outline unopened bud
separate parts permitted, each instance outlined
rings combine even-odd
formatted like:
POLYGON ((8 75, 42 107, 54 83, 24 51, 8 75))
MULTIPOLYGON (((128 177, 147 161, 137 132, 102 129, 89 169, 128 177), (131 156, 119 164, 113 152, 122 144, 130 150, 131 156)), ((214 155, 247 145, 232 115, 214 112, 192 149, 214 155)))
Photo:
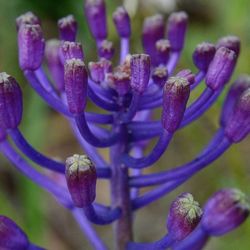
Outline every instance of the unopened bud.
POLYGON ((72 59, 73 58, 77 59, 84 60, 84 55, 81 43, 75 42, 65 41, 61 43, 60 50, 60 56, 62 64, 64 64, 66 60, 72 59))
POLYGON ((24 25, 27 24, 37 24, 41 25, 41 23, 38 17, 36 16, 31 12, 26 12, 28 13, 25 13, 21 15, 17 18, 16 19, 16 27, 18 31, 20 27, 20 26, 24 24, 24 25))
POLYGON ((97 62, 90 62, 88 66, 92 80, 96 82, 96 83, 100 83, 104 81, 105 79, 106 74, 110 73, 112 70, 112 63, 108 60, 104 58, 102 58, 97 62))
POLYGON ((192 72, 192 71, 188 69, 183 69, 185 70, 180 70, 182 71, 178 72, 176 76, 186 78, 188 81, 191 86, 193 84, 195 80, 195 76, 192 72))
POLYGON ((157 56, 158 64, 166 64, 169 58, 171 48, 170 45, 169 41, 166 39, 161 39, 156 42, 156 43, 157 56))
POLYGON ((229 36, 223 37, 217 42, 216 48, 225 47, 229 49, 234 51, 237 57, 239 56, 240 50, 240 41, 239 37, 235 36, 231 36, 233 35, 229 36))
POLYGON ((167 78, 168 78, 168 74, 167 70, 165 66, 161 66, 154 68, 152 75, 152 78, 155 84, 159 86, 160 88, 163 87, 166 82, 167 78))
POLYGON ((58 20, 58 26, 60 35, 60 39, 66 41, 74 41, 76 40, 77 30, 77 23, 73 15, 69 15, 67 16, 62 18, 58 20))
POLYGON ((115 53, 114 47, 112 42, 107 40, 103 40, 100 45, 98 49, 98 53, 101 58, 106 58, 104 59, 110 60, 114 55, 114 51, 115 53))

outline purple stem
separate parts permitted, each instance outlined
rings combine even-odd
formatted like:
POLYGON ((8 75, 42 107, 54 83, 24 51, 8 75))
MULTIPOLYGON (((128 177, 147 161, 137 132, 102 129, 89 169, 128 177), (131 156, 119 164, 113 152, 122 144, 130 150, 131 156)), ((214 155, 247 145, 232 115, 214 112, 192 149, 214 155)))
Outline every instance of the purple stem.
POLYGON ((121 38, 120 43, 120 64, 124 63, 125 60, 127 55, 129 54, 130 45, 129 40, 129 38, 121 38))
POLYGON ((168 75, 171 76, 173 74, 174 70, 175 69, 180 58, 181 52, 172 52, 170 56, 170 57, 169 61, 167 65, 168 75))
POLYGON ((190 88, 191 88, 191 90, 195 89, 202 81, 204 78, 206 74, 206 72, 204 71, 199 71, 195 76, 195 80, 194 84, 192 84, 190 88))
POLYGON ((32 243, 30 243, 27 250, 45 250, 45 248, 40 247, 32 243))
POLYGON ((86 119, 89 123, 90 122, 102 124, 112 124, 114 119, 113 120, 113 115, 107 114, 97 114, 89 112, 87 112, 85 113, 86 119))

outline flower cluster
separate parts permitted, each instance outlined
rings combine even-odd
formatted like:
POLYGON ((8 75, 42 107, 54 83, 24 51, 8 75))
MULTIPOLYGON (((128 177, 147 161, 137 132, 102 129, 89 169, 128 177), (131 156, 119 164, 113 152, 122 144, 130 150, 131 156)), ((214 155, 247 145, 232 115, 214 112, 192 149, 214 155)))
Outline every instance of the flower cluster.
MULTIPOLYGON (((85 153, 68 157, 65 162, 55 160, 37 151, 25 138, 19 129, 22 117, 22 92, 16 80, 5 72, 0 73, 0 150, 21 173, 54 196, 59 203, 71 212, 95 250, 103 250, 108 248, 95 231, 90 222, 100 225, 114 223, 115 249, 125 250, 149 249, 160 250, 170 248, 178 250, 202 249, 210 237, 223 235, 239 226, 248 216, 250 208, 248 197, 237 189, 223 189, 214 194, 202 208, 190 193, 183 193, 173 201, 169 210, 166 226, 168 232, 162 238, 150 243, 133 242, 133 213, 167 194, 188 180, 199 171, 208 166, 234 144, 244 139, 250 131, 250 76, 240 76, 231 87, 226 97, 221 115, 219 128, 207 146, 191 161, 175 168, 155 173, 144 174, 143 169, 151 166, 161 158, 176 132, 195 121, 209 109, 217 99, 230 79, 240 52, 240 40, 234 36, 223 37, 215 44, 205 42, 198 44, 193 53, 193 62, 197 69, 196 74, 187 69, 175 72, 184 44, 188 21, 186 12, 177 12, 170 15, 166 25, 163 16, 155 15, 145 19, 142 30, 142 43, 145 54, 134 54, 130 52, 131 22, 125 7, 118 7, 113 14, 113 22, 120 40, 120 54, 119 63, 113 66, 111 61, 115 52, 113 43, 107 39, 107 31, 106 9, 104 0, 85 0, 84 11, 92 35, 95 41, 99 60, 86 65, 82 45, 76 41, 77 33, 77 23, 72 14, 57 21, 60 39, 44 40, 40 19, 30 12, 17 18, 16 23, 18 38, 19 65, 30 85, 47 104, 66 118, 85 153), (105 206, 96 202, 96 183, 100 177, 110 182, 111 190, 111 206, 105 206), (65 176, 63 183, 58 183, 43 172, 39 172, 26 161, 24 156, 29 158, 33 163, 65 176), (205 84, 202 94, 192 103, 188 104, 190 94, 204 79, 205 84), (88 99, 107 112, 102 114, 85 111, 88 99), (109 162, 105 161, 96 148, 108 148, 110 153, 109 162), (157 137, 157 143, 146 156, 144 152, 151 139, 157 137), (155 108, 162 108, 161 120, 152 120, 152 114, 155 108), (141 187, 157 186, 142 194, 138 193, 141 187), (50 76, 46 75, 44 69, 46 63, 50 76)), ((30 242, 24 232, 12 221, 4 216, 0 216, 0 249, 42 249, 30 242)))

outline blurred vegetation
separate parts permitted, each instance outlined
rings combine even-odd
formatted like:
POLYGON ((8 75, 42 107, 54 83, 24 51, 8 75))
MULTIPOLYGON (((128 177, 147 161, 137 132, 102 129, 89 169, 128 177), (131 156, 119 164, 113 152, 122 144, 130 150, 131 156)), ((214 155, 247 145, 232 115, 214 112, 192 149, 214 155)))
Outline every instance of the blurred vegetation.
MULTIPOLYGON (((25 106, 23 120, 21 129, 36 148, 53 156, 64 158, 74 152, 82 152, 74 140, 66 123, 59 115, 50 110, 30 88, 24 79, 18 65, 15 22, 15 18, 24 12, 31 10, 42 19, 44 31, 46 38, 58 37, 56 23, 57 19, 70 13, 74 14, 79 23, 79 34, 78 38, 83 44, 87 60, 92 60, 96 59, 94 44, 87 29, 82 7, 82 0, 69 1, 65 0, 14 0, 8 1, 0 0, 0 45, 0 71, 5 71, 17 78, 23 88, 25 106)), ((0 214, 4 214, 14 219, 28 234, 32 241, 54 250, 73 249, 90 249, 70 215, 57 205, 53 199, 30 181, 21 176, 5 159, 1 157, 0 176, 0 214)), ((135 229, 136 239, 143 241, 157 239, 165 233, 165 223, 169 202, 182 191, 192 192, 197 200, 204 204, 205 200, 214 192, 223 187, 237 187, 250 194, 250 156, 249 152, 250 138, 233 147, 223 156, 208 168, 197 175, 184 185, 160 201, 154 203, 141 211, 136 218, 135 229)), ((241 73, 250 73, 250 24, 249 20, 250 6, 248 0, 185 0, 176 2, 176 9, 184 9, 190 14, 190 23, 184 52, 179 67, 194 69, 191 56, 196 44, 205 40, 215 42, 222 36, 232 34, 239 36, 242 41, 242 51, 234 77, 241 73)), ((165 168, 177 165, 192 159, 212 136, 218 125, 218 118, 223 98, 222 96, 208 113, 194 124, 176 135, 173 143, 163 159, 157 164, 159 168, 165 168)), ((144 17, 155 13, 158 9, 153 0, 148 0, 141 8, 142 0, 136 5, 136 0, 127 0, 126 6, 131 7, 133 31, 132 44, 132 51, 142 51, 140 40, 140 32, 144 17)), ((234 232, 224 237, 210 241, 206 249, 221 250, 249 249, 250 220, 234 232)), ((112 1, 107 1, 110 27, 109 38, 119 45, 118 39, 112 24, 111 13, 121 1, 112 1)), ((107 203, 109 199, 107 185, 101 181, 98 185, 105 191, 98 194, 98 198, 107 203)), ((107 242, 111 242, 109 232, 98 227, 98 231, 107 242)), ((193 99, 201 92, 203 85, 194 92, 193 99)), ((168 11, 162 14, 168 15, 168 11)))

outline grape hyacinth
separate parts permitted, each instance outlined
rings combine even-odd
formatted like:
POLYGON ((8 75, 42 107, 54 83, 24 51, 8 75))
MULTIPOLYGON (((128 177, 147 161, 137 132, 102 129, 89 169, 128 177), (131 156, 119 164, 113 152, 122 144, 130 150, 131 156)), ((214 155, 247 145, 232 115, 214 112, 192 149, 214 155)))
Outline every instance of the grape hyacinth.
MULTIPOLYGON (((176 132, 201 117, 217 100, 232 76, 240 51, 240 41, 238 37, 232 36, 223 37, 215 44, 204 42, 198 44, 193 53, 193 62, 197 69, 195 73, 186 68, 176 73, 176 68, 185 44, 185 38, 188 22, 188 16, 184 11, 172 13, 166 23, 161 15, 152 16, 145 19, 141 34, 144 53, 136 53, 130 49, 131 27, 132 23, 128 13, 124 7, 118 7, 113 14, 113 22, 120 40, 119 63, 111 60, 116 52, 112 41, 107 40, 108 32, 105 0, 84 0, 84 14, 95 42, 98 60, 86 63, 83 46, 77 40, 77 22, 72 14, 58 21, 59 37, 45 41, 40 19, 31 12, 26 13, 16 19, 19 65, 28 83, 47 104, 66 118, 84 151, 82 155, 75 154, 62 161, 53 159, 36 150, 26 139, 19 128, 21 122, 23 109, 21 88, 15 78, 4 72, 0 73, 0 151, 22 174, 55 197, 56 201, 70 211, 82 230, 86 238, 96 250, 104 250, 108 249, 91 224, 101 225, 113 224, 114 238, 114 249, 121 250, 161 250, 165 249, 188 250, 201 250, 211 237, 217 237, 232 231, 247 219, 250 208, 249 198, 239 190, 229 188, 220 190, 209 199, 203 210, 190 193, 182 193, 171 204, 167 218, 166 233, 153 242, 138 242, 134 241, 133 223, 136 211, 161 198, 174 190, 217 159, 235 143, 242 141, 250 131, 250 76, 244 75, 239 77, 231 87, 225 99, 217 132, 201 152, 192 160, 177 167, 152 173, 143 173, 143 169, 151 167, 163 156, 176 132), (96 184, 101 177, 110 183, 111 204, 107 206, 96 202, 96 184), (44 171, 39 171, 25 159, 30 159, 33 163, 65 177, 65 185, 60 185, 44 171), (200 96, 191 103, 188 103, 192 90, 204 81, 204 89, 200 96), (87 105, 89 101, 106 112, 101 114, 87 111, 87 105), (96 148, 109 148, 109 161, 105 160, 96 148), (152 120, 153 110, 161 108, 161 120, 152 120), (153 149, 144 153, 151 140, 157 138, 153 149), (141 188, 154 186, 142 194, 139 192, 141 188), (47 65, 49 76, 45 74, 44 65, 47 65)), ((24 232, 10 219, 0 215, 0 249, 43 249, 30 242, 24 232)))

